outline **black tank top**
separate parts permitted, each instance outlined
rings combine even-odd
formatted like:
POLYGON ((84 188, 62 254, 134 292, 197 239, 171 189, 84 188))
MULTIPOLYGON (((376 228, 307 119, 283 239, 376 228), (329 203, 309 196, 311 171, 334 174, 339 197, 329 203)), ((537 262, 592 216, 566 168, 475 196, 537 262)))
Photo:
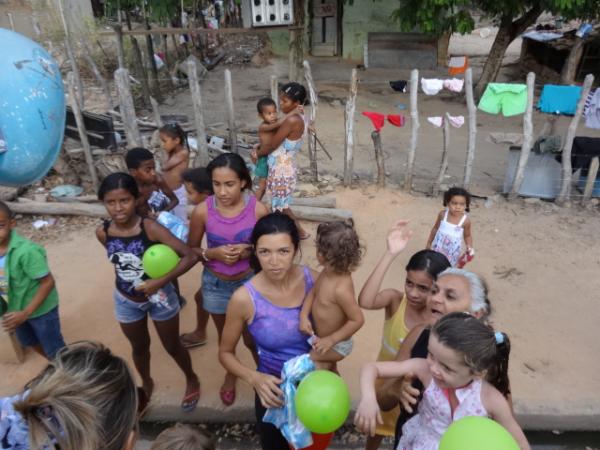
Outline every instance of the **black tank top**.
POLYGON ((123 294, 128 297, 141 301, 145 300, 145 295, 140 293, 134 289, 140 282, 148 278, 143 269, 142 258, 144 253, 148 248, 156 243, 148 238, 144 228, 144 219, 140 220, 140 233, 134 236, 126 237, 111 236, 108 231, 111 221, 106 220, 103 225, 106 236, 105 246, 109 260, 115 267, 116 283, 116 288, 123 294))

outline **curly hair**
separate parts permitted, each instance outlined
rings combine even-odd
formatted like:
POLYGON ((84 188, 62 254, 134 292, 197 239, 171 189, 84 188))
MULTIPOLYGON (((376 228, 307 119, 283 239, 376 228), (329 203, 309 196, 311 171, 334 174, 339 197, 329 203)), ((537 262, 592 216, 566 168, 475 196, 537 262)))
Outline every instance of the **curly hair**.
POLYGON ((359 265, 364 252, 362 247, 352 219, 348 219, 344 221, 337 221, 321 223, 317 229, 316 247, 318 252, 329 266, 337 273, 349 273, 356 269, 359 265))

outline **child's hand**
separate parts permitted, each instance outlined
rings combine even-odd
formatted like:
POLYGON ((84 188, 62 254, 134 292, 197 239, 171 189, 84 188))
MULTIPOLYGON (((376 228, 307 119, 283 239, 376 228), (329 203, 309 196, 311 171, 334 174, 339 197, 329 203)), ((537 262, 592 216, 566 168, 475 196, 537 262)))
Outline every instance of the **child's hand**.
POLYGON ((375 435, 377 424, 383 424, 380 409, 375 399, 367 400, 363 398, 360 402, 355 414, 354 421, 355 424, 359 430, 371 436, 375 435))
POLYGON ((414 374, 410 373, 404 376, 399 387, 399 401, 403 409, 409 413, 412 413, 414 407, 417 403, 417 400, 420 394, 420 391, 412 386, 412 382, 415 378, 414 374))
POLYGON ((316 338, 314 344, 313 343, 313 348, 318 354, 323 355, 332 348, 335 344, 334 340, 330 337, 326 337, 324 338, 316 338))
POLYGON ((300 323, 299 328, 301 332, 307 335, 312 336, 315 334, 310 320, 307 316, 301 315, 300 318, 300 323))
POLYGON ((155 293, 162 287, 162 283, 157 280, 150 279, 152 280, 147 280, 141 283, 135 287, 135 291, 143 292, 144 295, 149 296, 153 295, 155 293))
POLYGON ((250 152, 250 157, 253 163, 256 164, 258 157, 257 153, 258 147, 254 146, 256 147, 250 152))
POLYGON ((412 231, 407 228, 409 221, 405 220, 400 220, 395 223, 388 233, 387 240, 387 249, 392 255, 396 255, 403 251, 406 247, 412 235, 412 231))
POLYGON ((5 331, 10 333, 14 331, 28 319, 29 315, 26 311, 16 311, 14 312, 8 313, 4 315, 2 321, 2 325, 5 331))

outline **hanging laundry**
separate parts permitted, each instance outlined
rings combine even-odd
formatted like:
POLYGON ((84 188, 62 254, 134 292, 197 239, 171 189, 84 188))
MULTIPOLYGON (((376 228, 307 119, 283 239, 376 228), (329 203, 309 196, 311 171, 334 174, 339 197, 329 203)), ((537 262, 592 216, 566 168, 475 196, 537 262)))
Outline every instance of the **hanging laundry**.
POLYGON ((421 78, 421 85, 423 92, 427 95, 435 95, 439 93, 443 88, 444 80, 438 79, 429 79, 421 78))
POLYGON ((448 79, 444 80, 443 85, 444 88, 449 90, 453 92, 461 92, 463 88, 464 83, 464 79, 453 78, 452 79, 448 79))
POLYGON ((394 81, 390 81, 389 83, 391 88, 395 91, 405 93, 408 82, 405 80, 398 80, 394 81))
POLYGON ((548 113, 557 114, 574 115, 576 111, 578 101, 581 95, 581 86, 576 86, 544 85, 538 104, 538 108, 540 108, 541 112, 548 113))
POLYGON ((463 126, 465 122, 465 118, 461 115, 457 116, 452 116, 448 115, 448 118, 451 125, 455 128, 459 128, 463 126))
POLYGON ((525 112, 527 100, 527 86, 523 84, 495 83, 489 83, 479 103, 478 108, 483 111, 492 114, 499 114, 501 111, 505 117, 521 114, 525 112))
POLYGON ((380 113, 374 112, 365 111, 361 113, 370 119, 376 131, 379 132, 383 127, 385 123, 385 115, 380 113))
POLYGON ((589 128, 600 129, 600 88, 599 88, 589 94, 586 100, 586 107, 584 110, 585 126, 589 128))
POLYGON ((435 116, 431 117, 428 117, 427 120, 433 125, 439 128, 443 125, 443 118, 440 116, 435 116))
POLYGON ((389 123, 397 127, 403 127, 405 124, 406 120, 404 116, 402 115, 387 115, 387 119, 389 123))

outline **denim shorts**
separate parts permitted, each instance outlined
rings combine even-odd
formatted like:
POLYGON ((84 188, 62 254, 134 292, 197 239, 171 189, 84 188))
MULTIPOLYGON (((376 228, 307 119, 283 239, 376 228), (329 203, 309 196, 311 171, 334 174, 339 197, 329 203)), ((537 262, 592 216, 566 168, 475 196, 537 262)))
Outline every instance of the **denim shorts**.
POLYGON ((48 358, 52 359, 58 350, 65 346, 60 327, 60 323, 58 311, 57 307, 38 317, 28 319, 15 330, 16 335, 22 346, 35 346, 39 344, 48 358))
POLYGON ((172 284, 168 284, 160 289, 168 295, 163 303, 158 303, 151 301, 139 302, 133 301, 124 296, 121 292, 115 289, 114 294, 114 304, 116 320, 120 323, 131 323, 136 322, 145 318, 148 313, 153 321, 165 321, 170 319, 179 313, 180 309, 179 298, 172 284))
POLYGON ((203 306, 206 311, 213 314, 225 314, 230 299, 234 292, 246 282, 254 276, 254 272, 249 272, 246 276, 239 280, 231 281, 222 280, 205 268, 202 275, 202 283, 201 288, 203 299, 203 306))

